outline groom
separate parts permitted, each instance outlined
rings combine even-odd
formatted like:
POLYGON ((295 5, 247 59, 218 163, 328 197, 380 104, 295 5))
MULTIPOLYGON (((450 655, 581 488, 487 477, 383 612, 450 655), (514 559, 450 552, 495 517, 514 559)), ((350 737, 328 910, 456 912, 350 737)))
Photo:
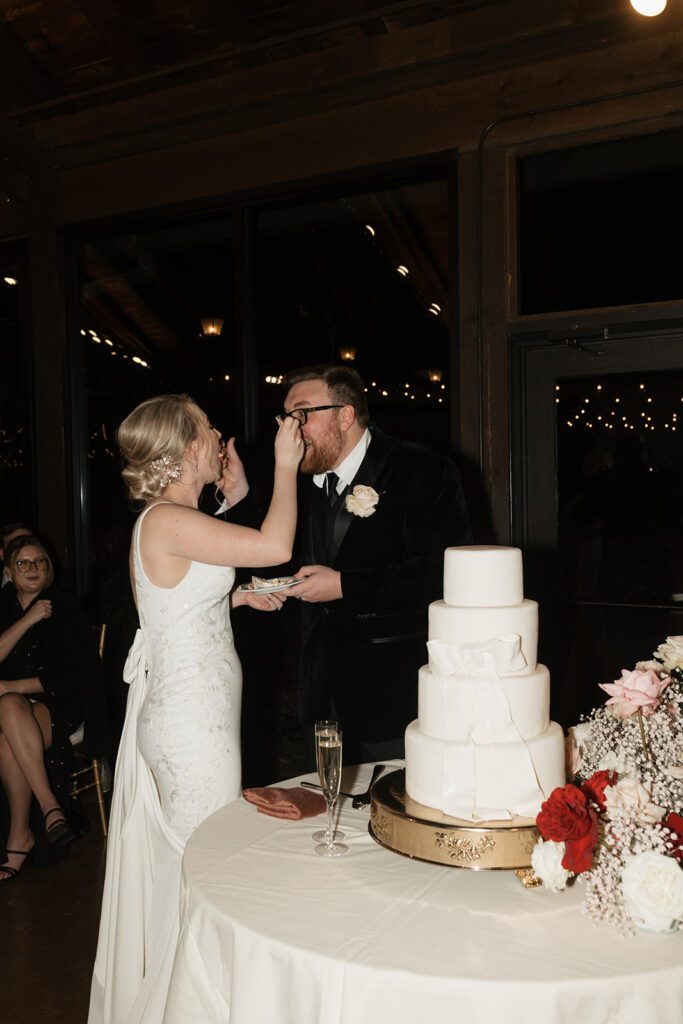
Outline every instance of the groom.
POLYGON ((458 471, 451 461, 418 445, 393 438, 370 426, 365 390, 359 375, 349 367, 324 366, 297 370, 288 376, 284 413, 299 420, 305 444, 300 471, 311 480, 302 501, 299 530, 299 554, 303 563, 295 576, 303 581, 288 593, 301 601, 304 633, 300 670, 302 719, 307 724, 330 717, 341 721, 347 764, 403 756, 403 731, 417 713, 418 668, 427 662, 427 604, 443 596, 443 554, 445 547, 470 543, 471 533, 458 471))

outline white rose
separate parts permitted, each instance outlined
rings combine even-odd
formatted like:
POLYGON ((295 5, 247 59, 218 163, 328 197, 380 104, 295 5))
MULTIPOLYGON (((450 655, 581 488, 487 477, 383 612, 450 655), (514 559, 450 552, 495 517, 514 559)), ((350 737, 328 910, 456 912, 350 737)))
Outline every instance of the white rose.
POLYGON ((346 509, 353 514, 363 518, 371 516, 374 512, 379 499, 379 495, 374 488, 364 485, 356 485, 353 489, 352 493, 346 496, 345 503, 346 509))
POLYGON ((640 661, 636 663, 635 668, 638 671, 643 671, 654 670, 661 678, 665 673, 664 666, 661 661, 651 660, 644 661, 640 661))
POLYGON ((683 667, 683 636, 669 636, 664 644, 659 645, 656 652, 657 657, 661 659, 664 669, 670 671, 677 668, 683 667))
POLYGON ((546 887, 552 891, 562 891, 565 887, 571 872, 562 867, 562 861, 565 851, 565 844, 547 840, 539 839, 532 851, 531 861, 534 872, 546 887))
POLYGON ((656 932, 666 932, 674 930, 683 915, 683 872, 675 859, 653 851, 648 851, 632 858, 625 867, 622 874, 622 891, 627 911, 637 926, 645 930, 656 932))
POLYGON ((592 733, 592 724, 584 722, 569 728, 566 743, 566 765, 568 774, 573 778, 579 773, 586 751, 586 745, 592 733))
POLYGON ((573 737, 579 748, 583 748, 590 737, 592 733, 593 727, 592 723, 588 722, 582 722, 569 728, 568 732, 573 737))
POLYGON ((637 780, 631 777, 627 777, 619 780, 616 784, 605 789, 604 798, 607 811, 610 817, 623 817, 631 819, 643 824, 658 822, 663 818, 666 810, 651 802, 650 792, 637 780))

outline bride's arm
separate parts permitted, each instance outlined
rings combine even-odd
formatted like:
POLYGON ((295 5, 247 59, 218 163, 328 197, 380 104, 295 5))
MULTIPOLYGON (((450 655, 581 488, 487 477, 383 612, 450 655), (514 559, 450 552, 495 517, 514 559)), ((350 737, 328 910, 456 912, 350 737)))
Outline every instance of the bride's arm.
POLYGON ((296 481, 298 468, 303 452, 303 441, 299 424, 291 418, 286 418, 280 424, 275 442, 275 469, 273 494, 268 511, 259 530, 220 521, 188 507, 172 504, 160 504, 153 513, 158 525, 154 538, 148 534, 146 546, 152 544, 157 552, 208 564, 251 567, 278 565, 288 561, 291 556, 296 524, 296 481))

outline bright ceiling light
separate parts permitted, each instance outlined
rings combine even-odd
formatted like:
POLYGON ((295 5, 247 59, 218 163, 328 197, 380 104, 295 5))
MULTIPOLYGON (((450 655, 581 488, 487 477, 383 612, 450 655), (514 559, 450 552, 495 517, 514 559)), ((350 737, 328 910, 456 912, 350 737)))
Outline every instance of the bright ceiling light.
POLYGON ((667 0, 630 0, 631 5, 638 14, 649 17, 657 16, 663 12, 667 4, 667 0))

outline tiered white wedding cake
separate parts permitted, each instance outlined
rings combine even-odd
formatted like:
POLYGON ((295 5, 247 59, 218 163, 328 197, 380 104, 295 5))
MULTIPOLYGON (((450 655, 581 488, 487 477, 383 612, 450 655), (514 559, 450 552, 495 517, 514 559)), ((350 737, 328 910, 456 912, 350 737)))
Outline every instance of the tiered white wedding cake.
POLYGON ((538 606, 534 601, 524 599, 521 551, 515 547, 473 547, 447 548, 444 563, 444 599, 429 605, 429 664, 419 671, 418 718, 406 729, 406 793, 413 800, 453 817, 473 822, 535 817, 544 799, 565 782, 564 736, 561 727, 549 719, 550 682, 547 668, 537 664, 538 606))

